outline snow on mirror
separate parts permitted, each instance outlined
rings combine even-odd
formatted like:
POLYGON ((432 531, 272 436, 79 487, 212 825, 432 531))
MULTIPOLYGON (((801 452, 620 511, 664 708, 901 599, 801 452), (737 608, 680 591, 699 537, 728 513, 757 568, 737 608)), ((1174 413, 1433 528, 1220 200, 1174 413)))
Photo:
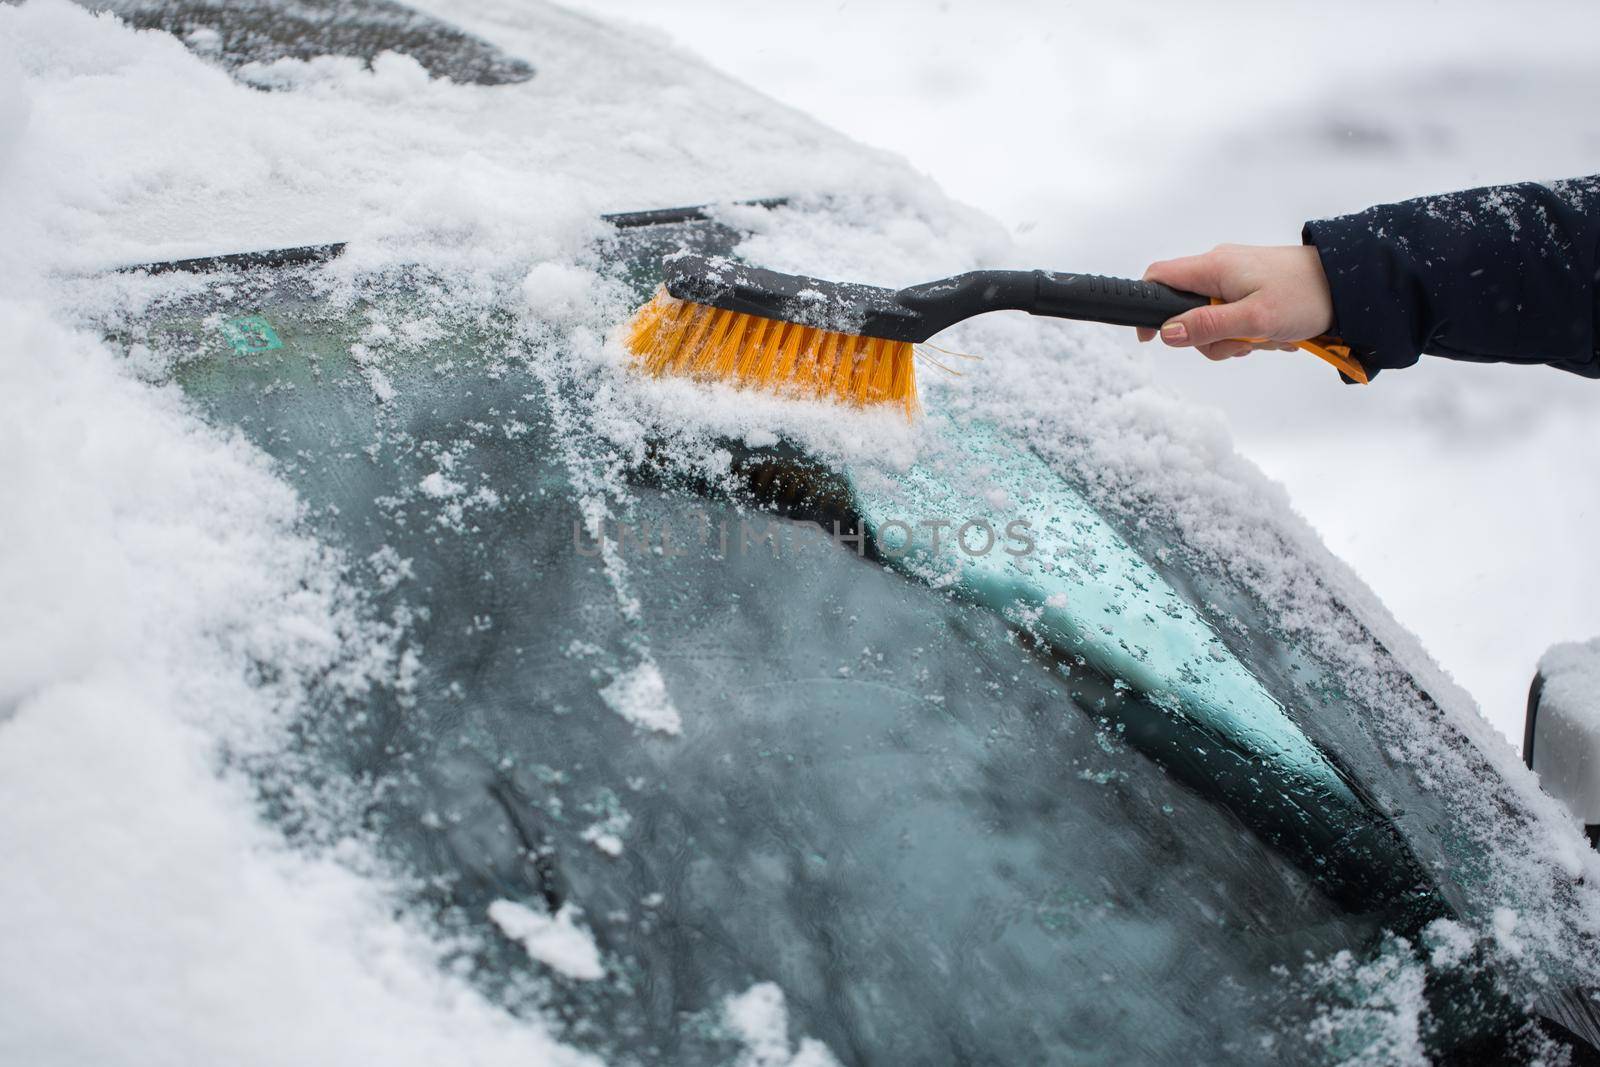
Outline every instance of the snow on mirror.
MULTIPOLYGON (((595 458, 576 449, 563 383, 530 370, 528 327, 511 314, 458 309, 442 280, 389 274, 338 291, 313 266, 225 273, 113 329, 124 345, 171 361, 173 378, 215 424, 236 427, 273 457, 301 494, 317 532, 351 559, 373 617, 395 627, 404 648, 396 685, 326 704, 300 736, 313 777, 362 783, 365 823, 412 882, 412 904, 462 939, 462 967, 510 1007, 558 1019, 566 1040, 624 1060, 698 1062, 732 1059, 746 1043, 740 1020, 775 1012, 843 1062, 1180 1062, 1195 1056, 1244 1063, 1340 1054, 1302 1044, 1311 1018, 1368 996, 1361 968, 1396 960, 1393 938, 1449 913, 1405 841, 1369 810, 1361 782, 1376 765, 1336 717, 1316 729, 1284 717, 1282 744, 1316 762, 1335 745, 1350 765, 1327 762, 1320 791, 1260 758, 1222 765, 1230 738, 1179 716, 1080 658, 1054 654, 977 597, 954 597, 867 552, 871 520, 839 474, 789 448, 728 448, 743 489, 707 485, 667 461, 632 469, 627 536, 597 542, 588 509, 595 458), (854 536, 765 538, 773 526, 815 532, 818 520, 854 536), (1383 885, 1350 872, 1399 871, 1383 885), (1345 961, 1313 973, 1307 959, 1345 961)), ((714 223, 695 222, 618 231, 609 269, 645 293, 660 252, 681 245, 726 250, 737 235, 714 223)), ((1163 582, 1187 592, 1199 578, 1151 571, 1115 609, 1174 618, 1163 582)), ((1281 649, 1244 650, 1236 686, 1270 686, 1292 669, 1281 649)), ((1445 1045, 1460 1038, 1447 1001, 1471 993, 1481 1022, 1493 997, 1445 982, 1432 991, 1445 1045)), ((268 806, 295 833, 295 788, 262 779, 268 806)))

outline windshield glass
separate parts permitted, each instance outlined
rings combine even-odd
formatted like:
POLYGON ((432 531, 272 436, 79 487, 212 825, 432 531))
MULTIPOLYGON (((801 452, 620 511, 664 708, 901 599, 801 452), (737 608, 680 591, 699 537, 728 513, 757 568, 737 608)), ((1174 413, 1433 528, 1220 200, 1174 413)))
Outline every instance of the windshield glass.
MULTIPOLYGON (((512 1003, 554 1008, 571 1041, 606 1052, 694 1059, 733 1054, 725 1004, 765 982, 782 989, 794 1027, 850 1061, 1181 1059, 1199 1049, 1240 1062, 1276 1062, 1276 1043, 1350 990, 1285 979, 1309 958, 1384 952, 1384 930, 1416 924, 1408 901, 1329 880, 1324 861, 1262 822, 1283 814, 1203 784, 1208 763, 1181 766, 1175 738, 1140 726, 1174 718, 1120 680, 1049 653, 1000 613, 875 561, 853 505, 827 469, 783 449, 737 449, 738 490, 709 486, 655 463, 633 469, 630 509, 595 536, 588 457, 575 449, 563 395, 522 358, 527 336, 510 315, 459 315, 438 279, 400 275, 337 286, 309 267, 235 272, 120 327, 124 344, 149 346, 212 420, 241 429, 283 465, 324 538, 349 555, 376 615, 404 629, 405 684, 328 707, 304 739, 325 774, 381 784, 367 817, 389 852, 418 877, 416 898, 472 945, 478 978, 512 1003)), ((736 234, 705 221, 623 230, 608 254, 614 274, 645 289, 662 250, 728 248, 736 234)), ((1291 788, 1257 764, 1253 793, 1291 788)))

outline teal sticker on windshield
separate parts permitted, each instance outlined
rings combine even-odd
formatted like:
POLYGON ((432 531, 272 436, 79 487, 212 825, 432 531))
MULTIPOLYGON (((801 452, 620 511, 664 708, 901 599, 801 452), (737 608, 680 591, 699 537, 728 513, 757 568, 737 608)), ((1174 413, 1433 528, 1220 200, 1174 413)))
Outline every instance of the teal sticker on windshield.
POLYGON ((270 323, 260 313, 238 317, 225 321, 222 326, 223 335, 237 354, 246 355, 283 348, 283 343, 270 323))

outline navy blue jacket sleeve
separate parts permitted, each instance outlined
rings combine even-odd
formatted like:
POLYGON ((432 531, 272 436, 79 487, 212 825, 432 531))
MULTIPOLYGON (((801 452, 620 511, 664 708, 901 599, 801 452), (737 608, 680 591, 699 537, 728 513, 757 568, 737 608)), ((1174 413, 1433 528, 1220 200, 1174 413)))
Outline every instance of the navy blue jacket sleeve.
POLYGON ((1307 223, 1302 240, 1317 247, 1332 293, 1336 321, 1331 332, 1350 343, 1369 372, 1413 365, 1423 353, 1470 361, 1545 364, 1600 379, 1600 298, 1600 176, 1550 183, 1529 183, 1483 188, 1377 206, 1357 214, 1307 223))

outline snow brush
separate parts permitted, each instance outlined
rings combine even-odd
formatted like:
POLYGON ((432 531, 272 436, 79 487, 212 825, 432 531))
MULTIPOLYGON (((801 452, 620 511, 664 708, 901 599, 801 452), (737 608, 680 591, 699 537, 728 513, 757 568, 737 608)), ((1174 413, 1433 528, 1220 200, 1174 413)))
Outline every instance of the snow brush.
MULTIPOLYGON (((1019 310, 1036 315, 1156 329, 1174 316, 1218 300, 1152 282, 1045 271, 982 270, 895 290, 860 284, 833 282, 742 265, 726 259, 683 254, 667 260, 662 290, 634 315, 623 342, 650 374, 688 376, 864 405, 895 404, 911 415, 917 410, 913 348, 953 324, 990 311, 1019 310)), ((1331 337, 1296 342, 1358 383, 1368 378, 1346 344, 1331 337)))

